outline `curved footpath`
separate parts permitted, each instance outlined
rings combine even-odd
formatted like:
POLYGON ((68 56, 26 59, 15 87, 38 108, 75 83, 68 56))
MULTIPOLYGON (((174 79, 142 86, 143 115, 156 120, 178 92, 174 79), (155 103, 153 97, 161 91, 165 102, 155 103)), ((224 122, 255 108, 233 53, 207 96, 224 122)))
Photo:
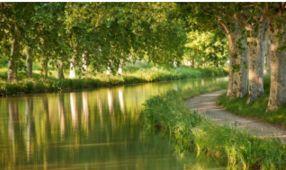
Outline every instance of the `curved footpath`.
POLYGON ((242 117, 235 115, 230 112, 225 110, 222 106, 219 106, 216 102, 218 97, 223 94, 226 90, 220 90, 222 91, 217 91, 210 93, 205 94, 191 98, 186 101, 187 106, 192 110, 197 111, 201 115, 206 117, 220 125, 226 125, 241 129, 249 133, 250 134, 260 138, 275 138, 281 140, 285 145, 286 141, 286 129, 279 128, 272 125, 271 124, 248 118, 242 117))

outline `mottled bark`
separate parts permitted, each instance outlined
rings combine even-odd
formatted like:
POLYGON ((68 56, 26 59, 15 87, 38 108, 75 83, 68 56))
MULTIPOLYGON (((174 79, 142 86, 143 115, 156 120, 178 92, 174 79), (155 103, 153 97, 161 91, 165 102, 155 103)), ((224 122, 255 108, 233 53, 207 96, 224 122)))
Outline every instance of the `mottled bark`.
POLYGON ((48 60, 47 59, 43 59, 41 63, 42 66, 41 73, 43 75, 45 79, 48 77, 48 68, 49 70, 48 65, 48 60))
POLYGON ((12 82, 16 81, 17 77, 17 65, 16 61, 18 57, 18 45, 19 45, 17 41, 14 38, 11 43, 9 59, 8 60, 8 65, 7 76, 7 80, 8 82, 12 82))
POLYGON ((86 51, 82 54, 82 71, 84 75, 88 70, 88 55, 86 51))
POLYGON ((277 29, 277 26, 271 33, 271 52, 270 56, 271 76, 271 82, 269 99, 268 104, 268 111, 273 111, 277 110, 280 106, 286 103, 286 51, 285 47, 286 41, 286 25, 280 25, 277 29))
POLYGON ((254 26, 249 29, 248 41, 249 51, 249 94, 248 103, 251 103, 264 94, 263 78, 264 74, 264 61, 267 50, 266 35, 268 28, 268 21, 264 19, 263 19, 259 22, 258 26, 258 30, 257 28, 256 30, 254 26))
POLYGON ((20 36, 18 28, 15 25, 12 30, 13 36, 11 42, 10 50, 10 54, 8 60, 7 80, 9 82, 13 82, 17 80, 17 74, 18 66, 17 62, 18 62, 20 46, 19 41, 19 36, 20 36))
POLYGON ((69 78, 74 79, 72 78, 76 78, 75 63, 75 59, 76 61, 75 56, 74 54, 71 59, 70 64, 69 78))
POLYGON ((58 63, 58 79, 64 79, 64 66, 63 61, 59 60, 58 63))
POLYGON ((228 83, 227 96, 232 97, 242 97, 246 95, 247 93, 247 76, 248 78, 247 71, 247 60, 248 52, 246 40, 246 37, 244 33, 238 23, 236 23, 233 31, 228 33, 227 36, 229 51, 230 58, 229 59, 229 79, 228 83))
POLYGON ((270 46, 271 46, 270 36, 269 29, 265 35, 265 45, 266 49, 264 50, 266 50, 265 55, 265 60, 264 69, 264 73, 269 75, 271 74, 270 59, 271 61, 270 55, 271 51, 269 50, 271 50, 270 46))
POLYGON ((27 46, 25 50, 26 60, 26 73, 29 78, 33 77, 32 76, 33 70, 33 59, 30 53, 30 48, 28 47, 27 46))

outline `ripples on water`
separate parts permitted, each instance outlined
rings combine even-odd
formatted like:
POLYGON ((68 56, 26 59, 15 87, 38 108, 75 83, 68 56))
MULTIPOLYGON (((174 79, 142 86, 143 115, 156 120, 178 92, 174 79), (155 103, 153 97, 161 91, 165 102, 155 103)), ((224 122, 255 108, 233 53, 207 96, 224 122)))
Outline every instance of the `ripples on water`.
POLYGON ((96 89, 97 90, 79 92, 39 94, 26 96, 0 98, 0 169, 4 168, 13 169, 133 169, 189 169, 206 167, 206 165, 194 159, 187 161, 182 161, 178 160, 173 152, 168 140, 158 136, 150 136, 142 138, 140 134, 140 124, 139 115, 145 101, 152 96, 164 93, 172 89, 189 88, 221 80, 215 80, 185 80, 169 82, 143 84, 139 85, 96 89))

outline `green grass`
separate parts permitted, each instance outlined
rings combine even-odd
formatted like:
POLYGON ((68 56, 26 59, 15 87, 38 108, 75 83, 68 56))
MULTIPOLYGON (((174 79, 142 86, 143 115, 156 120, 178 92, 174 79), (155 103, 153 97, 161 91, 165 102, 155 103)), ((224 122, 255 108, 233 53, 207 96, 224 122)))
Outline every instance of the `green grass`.
POLYGON ((148 133, 158 133, 169 136, 177 153, 183 156, 188 154, 185 153, 192 152, 198 156, 202 155, 206 156, 220 163, 221 165, 226 166, 230 169, 283 169, 286 165, 286 147, 277 141, 256 138, 232 128, 219 126, 200 116, 191 111, 186 107, 184 102, 186 98, 196 95, 224 88, 226 87, 226 83, 217 83, 210 86, 200 87, 182 91, 170 91, 169 93, 159 96, 154 97, 147 101, 145 105, 145 108, 141 115, 143 122, 144 135, 148 135, 148 133))
POLYGON ((20 75, 20 80, 15 83, 7 83, 5 80, 5 73, 0 73, 1 80, 0 81, 0 96, 9 95, 13 95, 29 93, 51 92, 58 91, 67 91, 97 88, 95 87, 111 86, 140 83, 160 81, 173 80, 188 78, 210 77, 213 76, 221 76, 226 75, 224 71, 220 69, 194 69, 186 67, 172 68, 167 69, 162 67, 147 67, 126 72, 122 76, 116 75, 107 75, 103 73, 93 73, 97 75, 87 76, 82 79, 69 79, 59 80, 53 77, 51 77, 44 79, 38 74, 34 74, 32 79, 23 78, 23 75, 20 75))
POLYGON ((228 110, 237 115, 248 117, 265 121, 272 124, 284 127, 286 127, 286 106, 279 108, 277 111, 273 112, 267 112, 267 107, 270 84, 269 78, 266 78, 265 81, 264 85, 265 89, 265 95, 258 99, 258 100, 251 104, 247 104, 247 97, 242 98, 238 99, 233 99, 226 96, 225 94, 219 97, 218 104, 222 105, 223 106, 228 110))

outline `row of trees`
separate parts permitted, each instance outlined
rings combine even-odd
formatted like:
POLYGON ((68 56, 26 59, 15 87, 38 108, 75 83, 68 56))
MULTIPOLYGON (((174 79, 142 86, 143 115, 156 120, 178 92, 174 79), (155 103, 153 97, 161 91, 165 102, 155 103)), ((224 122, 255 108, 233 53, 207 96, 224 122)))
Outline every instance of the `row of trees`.
POLYGON ((57 70, 57 77, 63 80, 66 70, 69 70, 69 78, 72 78, 84 76, 88 68, 92 71, 105 71, 107 68, 114 72, 125 63, 143 59, 156 64, 173 65, 174 63, 179 64, 184 59, 191 62, 190 66, 197 67, 222 66, 226 60, 227 52, 224 38, 217 31, 213 32, 195 31, 186 25, 186 21, 176 3, 171 3, 62 3, 0 3, 1 26, 0 31, 0 47, 1 59, 0 64, 5 65, 8 60, 8 81, 13 82, 18 78, 17 73, 21 72, 25 72, 27 77, 32 77, 33 67, 40 65, 42 77, 48 77, 49 71, 57 70))
POLYGON ((117 70, 119 66, 128 61, 146 58, 150 61, 157 63, 171 64, 182 57, 184 44, 186 37, 182 20, 176 17, 176 5, 172 3, 158 4, 160 3, 0 3, 0 10, 1 23, 0 34, 0 48, 2 56, 8 58, 8 71, 7 78, 9 82, 16 81, 19 70, 26 69, 27 76, 32 77, 32 70, 34 60, 41 62, 42 74, 47 77, 49 69, 56 69, 58 73, 58 78, 64 78, 64 70, 69 69, 71 78, 84 73, 89 66, 98 71, 108 68, 112 71, 117 70))
POLYGON ((189 16, 196 27, 200 29, 215 29, 220 28, 224 34, 227 40, 229 57, 229 80, 227 94, 229 97, 238 98, 248 95, 248 103, 251 103, 263 95, 264 93, 263 81, 265 60, 269 60, 270 66, 271 84, 268 105, 268 110, 272 111, 277 109, 280 106, 286 103, 286 28, 286 24, 285 20, 286 12, 286 3, 217 3, 215 4, 181 4, 183 11, 193 11, 189 16))

